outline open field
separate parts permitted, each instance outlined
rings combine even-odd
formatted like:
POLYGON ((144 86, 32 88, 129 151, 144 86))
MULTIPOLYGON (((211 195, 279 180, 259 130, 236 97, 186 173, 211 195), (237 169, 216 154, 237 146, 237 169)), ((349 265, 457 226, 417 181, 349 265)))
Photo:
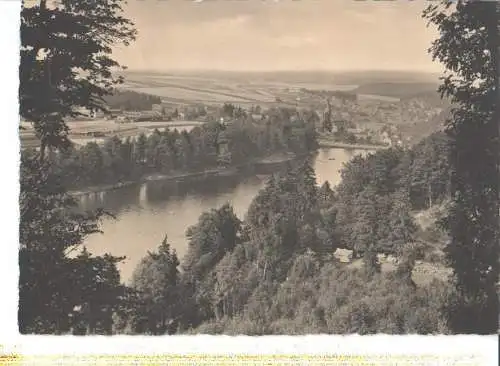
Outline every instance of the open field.
POLYGON ((377 100, 385 102, 399 102, 400 99, 398 98, 389 96, 372 94, 358 94, 358 100, 362 101, 365 100, 377 100))
POLYGON ((301 96, 301 89, 320 90, 352 90, 357 85, 343 84, 335 84, 333 80, 308 79, 303 77, 290 75, 288 81, 282 74, 278 77, 264 73, 239 74, 235 73, 216 73, 185 75, 172 75, 149 73, 126 73, 126 82, 125 87, 136 91, 161 96, 165 102, 178 103, 191 103, 222 104, 226 102, 241 104, 259 104, 265 106, 276 104, 276 98, 280 98, 285 103, 296 103, 296 98, 301 96))
POLYGON ((186 74, 143 72, 127 72, 125 87, 133 90, 160 96, 164 103, 174 106, 201 103, 208 105, 220 105, 227 102, 239 105, 245 108, 255 105, 267 108, 276 106, 306 108, 314 108, 321 113, 325 106, 325 98, 306 91, 352 91, 359 95, 356 105, 341 109, 342 113, 347 112, 349 120, 372 130, 380 129, 378 125, 391 124, 399 125, 405 137, 410 136, 416 140, 435 131, 437 126, 443 123, 442 115, 437 116, 441 110, 447 107, 436 91, 438 83, 436 75, 401 72, 354 72, 350 73, 314 72, 264 72, 258 73, 220 72, 208 71, 186 74))
MULTIPOLYGON (((142 133, 148 135, 156 128, 163 131, 166 128, 182 130, 189 130, 196 126, 201 125, 203 122, 193 121, 173 121, 165 122, 146 121, 126 123, 121 124, 111 120, 100 119, 98 120, 72 121, 66 123, 70 129, 69 137, 76 145, 84 145, 90 142, 95 142, 99 144, 103 143, 107 137, 116 136, 122 139, 129 137, 135 137, 142 133), (97 136, 87 135, 90 133, 100 133, 104 136, 97 136)), ((20 132, 21 148, 35 148, 39 147, 39 142, 31 125, 24 122, 20 124, 25 128, 20 132)))
POLYGON ((173 128, 192 127, 199 126, 203 125, 203 122, 197 121, 180 120, 178 121, 159 122, 153 121, 145 121, 130 123, 139 128, 146 128, 150 129, 161 128, 170 128, 175 129, 173 128))

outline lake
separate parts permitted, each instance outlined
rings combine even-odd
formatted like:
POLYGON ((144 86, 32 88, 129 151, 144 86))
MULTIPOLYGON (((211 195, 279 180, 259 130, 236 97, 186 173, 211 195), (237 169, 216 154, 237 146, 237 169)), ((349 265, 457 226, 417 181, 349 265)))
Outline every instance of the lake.
MULTIPOLYGON (((243 219, 252 200, 265 184, 267 176, 264 172, 249 171, 233 176, 208 178, 202 182, 190 182, 154 181, 114 190, 89 194, 79 197, 81 207, 85 209, 104 208, 116 215, 116 219, 106 218, 102 224, 103 234, 96 234, 88 237, 84 243, 91 252, 97 255, 108 253, 118 256, 127 256, 126 260, 118 265, 124 282, 128 282, 135 267, 148 250, 156 250, 166 233, 171 244, 181 258, 187 251, 186 229, 196 223, 200 214, 213 208, 217 208, 228 202, 233 206, 237 215, 243 219)), ((366 154, 368 151, 327 148, 318 151, 313 164, 319 185, 328 180, 332 186, 339 184, 342 165, 357 154, 366 154)))

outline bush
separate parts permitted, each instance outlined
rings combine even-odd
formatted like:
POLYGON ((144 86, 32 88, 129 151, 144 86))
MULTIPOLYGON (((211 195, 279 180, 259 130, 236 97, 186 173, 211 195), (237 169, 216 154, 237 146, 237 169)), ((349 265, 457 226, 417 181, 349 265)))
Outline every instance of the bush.
POLYGON ((444 264, 445 262, 445 256, 443 252, 437 250, 433 250, 433 251, 428 252, 425 254, 424 261, 434 264, 444 264))
POLYGON ((203 323, 198 327, 187 332, 190 334, 223 334, 226 326, 225 321, 226 320, 220 320, 218 321, 208 321, 203 323))

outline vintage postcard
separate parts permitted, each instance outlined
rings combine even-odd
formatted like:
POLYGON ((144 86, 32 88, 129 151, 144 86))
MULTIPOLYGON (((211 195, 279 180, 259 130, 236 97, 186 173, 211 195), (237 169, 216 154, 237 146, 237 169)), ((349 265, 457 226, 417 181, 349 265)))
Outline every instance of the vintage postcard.
POLYGON ((154 352, 156 358, 143 358, 145 364, 207 363, 352 364, 489 364, 485 349, 494 343, 498 328, 499 238, 499 86, 500 4, 494 1, 204 0, 26 0, 21 3, 0 0, 2 7, 13 9, 18 33, 18 81, 18 197, 16 206, 18 235, 16 286, 17 338, 3 341, 6 363, 48 364, 77 362, 130 363, 138 354, 154 352), (71 361, 68 357, 78 344, 99 356, 71 361), (450 346, 451 335, 463 335, 459 348, 450 346), (273 336, 261 338, 232 338, 219 336, 273 336), (261 353, 238 347, 245 342, 261 353), (313 338, 281 338, 276 336, 308 336, 313 338))

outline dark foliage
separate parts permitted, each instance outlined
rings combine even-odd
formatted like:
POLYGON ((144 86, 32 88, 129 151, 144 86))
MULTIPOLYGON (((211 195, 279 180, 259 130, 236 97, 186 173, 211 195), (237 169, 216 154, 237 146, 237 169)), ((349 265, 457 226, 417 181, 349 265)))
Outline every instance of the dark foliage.
POLYGON ((113 311, 117 311, 124 289, 120 283, 116 263, 124 259, 107 255, 100 257, 93 257, 84 249, 76 256, 70 254, 80 251, 81 244, 86 236, 99 232, 99 219, 103 213, 74 213, 75 202, 65 191, 58 176, 53 173, 48 163, 40 163, 36 156, 24 160, 22 165, 20 203, 20 241, 19 264, 20 269, 19 288, 19 325, 21 333, 65 333, 71 331, 89 333, 111 333, 113 311))
POLYGON ((147 174, 165 174, 194 172, 212 168, 232 166, 251 163, 253 159, 281 152, 293 152, 300 155, 307 153, 316 147, 314 129, 306 120, 283 115, 284 120, 273 116, 273 123, 266 121, 256 122, 246 118, 239 119, 226 126, 218 122, 207 123, 190 131, 167 130, 163 132, 156 130, 149 136, 141 135, 133 140, 129 138, 124 141, 116 137, 108 138, 102 146, 92 141, 81 148, 72 148, 50 154, 50 158, 58 172, 65 178, 65 186, 72 188, 84 188, 101 184, 113 184, 129 180, 135 180, 147 174))
POLYGON ((498 246, 499 238, 499 142, 498 87, 499 37, 500 6, 498 2, 475 1, 462 1, 454 2, 446 0, 437 5, 429 6, 423 16, 439 28, 440 36, 429 49, 432 56, 443 63, 447 70, 439 90, 443 96, 450 98, 454 106, 446 129, 452 140, 450 165, 453 173, 450 187, 453 203, 447 222, 452 239, 447 249, 447 254, 454 270, 460 301, 449 313, 453 330, 458 333, 474 333, 487 334, 496 332, 499 311, 496 285, 499 277, 498 246))
POLYGON ((65 117, 79 115, 78 106, 90 110, 106 110, 103 97, 111 92, 113 85, 123 82, 121 78, 113 76, 112 71, 120 65, 110 57, 113 45, 120 44, 127 44, 135 39, 136 32, 131 21, 122 16, 122 0, 84 0, 78 1, 64 0, 47 4, 47 0, 41 0, 37 5, 21 8, 21 51, 19 96, 21 117, 33 123, 37 135, 41 143, 40 159, 43 160, 46 147, 62 148, 68 145, 68 128, 64 121, 65 117))
POLYGON ((256 335, 271 334, 338 333, 441 333, 449 331, 444 311, 453 303, 454 293, 444 280, 417 287, 411 278, 418 246, 413 241, 416 229, 410 210, 409 184, 392 183, 392 191, 381 190, 386 182, 407 182, 412 161, 402 157, 411 156, 411 151, 380 151, 365 158, 354 159, 363 167, 354 168, 356 163, 346 165, 343 176, 352 178, 344 183, 350 188, 359 187, 360 192, 340 187, 335 193, 326 183, 318 189, 313 172, 307 162, 290 165, 283 173, 271 177, 265 187, 254 199, 243 222, 239 221, 229 206, 203 214, 196 225, 187 231, 190 241, 188 253, 184 259, 181 280, 183 309, 178 326, 181 331, 194 328, 195 332, 256 335), (363 257, 363 270, 358 270, 337 262, 333 255, 334 249, 344 247, 344 242, 352 242, 354 247, 363 257), (377 254, 389 252, 400 258, 400 262, 393 272, 382 272, 377 254), (349 204, 355 213, 348 223, 340 221, 342 200, 351 200, 349 204), (378 215, 376 209, 387 205, 388 215, 378 215), (372 167, 377 167, 379 174, 370 174, 372 167), (341 230, 340 225, 349 227, 352 231, 341 230), (353 168, 359 174, 353 175, 353 168))
POLYGON ((131 90, 126 90, 114 89, 112 94, 108 95, 104 97, 104 101, 109 109, 118 109, 128 111, 151 111, 153 104, 161 104, 161 98, 157 96, 143 93, 136 92, 131 90))
POLYGON ((80 115, 79 109, 104 110, 103 98, 121 79, 112 75, 111 71, 120 65, 110 57, 112 46, 121 43, 126 45, 136 37, 133 24, 122 16, 121 0, 93 0, 48 2, 41 0, 36 5, 21 8, 21 52, 19 97, 21 117, 32 123, 41 144, 40 154, 27 154, 21 161, 19 280, 19 327, 21 333, 39 333, 58 334, 71 332, 75 334, 112 334, 113 313, 123 311, 122 304, 128 293, 121 284, 116 264, 123 259, 107 255, 95 257, 80 247, 86 236, 99 232, 99 220, 104 212, 76 213, 74 200, 66 191, 65 183, 51 162, 45 162, 46 147, 63 150, 69 146, 68 128, 63 119, 80 115))

